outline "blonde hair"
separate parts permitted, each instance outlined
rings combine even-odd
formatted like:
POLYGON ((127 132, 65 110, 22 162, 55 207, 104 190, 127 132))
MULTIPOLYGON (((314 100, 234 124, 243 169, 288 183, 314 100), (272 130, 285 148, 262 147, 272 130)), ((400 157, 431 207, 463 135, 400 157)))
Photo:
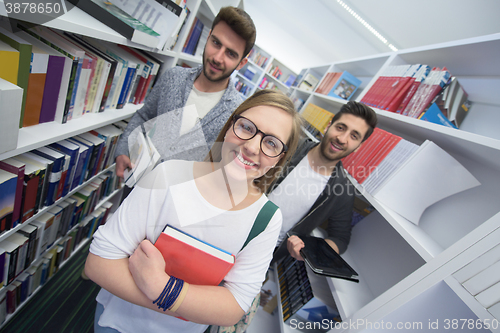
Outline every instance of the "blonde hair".
POLYGON ((213 162, 220 162, 222 158, 221 154, 221 150, 225 135, 232 125, 234 116, 239 115, 251 108, 259 106, 269 106, 276 107, 285 111, 292 116, 292 130, 286 143, 288 150, 275 166, 262 176, 254 181, 255 186, 263 193, 265 193, 274 180, 278 177, 284 166, 293 155, 298 145, 301 134, 302 119, 296 110, 292 101, 286 95, 279 91, 271 90, 262 90, 257 92, 244 101, 233 113, 220 132, 208 154, 205 160, 213 162))

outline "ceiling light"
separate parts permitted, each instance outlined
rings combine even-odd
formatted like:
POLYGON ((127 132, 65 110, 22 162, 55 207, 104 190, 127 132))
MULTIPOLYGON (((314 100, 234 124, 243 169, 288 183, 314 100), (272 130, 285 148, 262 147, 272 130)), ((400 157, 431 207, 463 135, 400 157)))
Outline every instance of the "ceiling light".
POLYGON ((389 43, 387 39, 384 37, 369 24, 358 14, 345 3, 341 0, 337 0, 338 3, 345 9, 359 22, 368 30, 373 34, 393 51, 397 51, 398 50, 394 45, 389 43))

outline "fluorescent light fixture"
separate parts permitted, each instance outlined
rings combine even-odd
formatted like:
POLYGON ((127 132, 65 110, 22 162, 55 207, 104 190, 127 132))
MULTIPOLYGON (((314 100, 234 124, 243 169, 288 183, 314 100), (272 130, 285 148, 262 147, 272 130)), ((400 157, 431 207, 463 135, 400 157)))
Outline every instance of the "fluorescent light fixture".
POLYGON ((375 29, 369 24, 358 14, 351 8, 345 3, 341 0, 337 0, 338 3, 347 11, 359 22, 368 30, 373 34, 393 51, 397 51, 398 50, 393 44, 389 43, 387 39, 383 36, 375 29))

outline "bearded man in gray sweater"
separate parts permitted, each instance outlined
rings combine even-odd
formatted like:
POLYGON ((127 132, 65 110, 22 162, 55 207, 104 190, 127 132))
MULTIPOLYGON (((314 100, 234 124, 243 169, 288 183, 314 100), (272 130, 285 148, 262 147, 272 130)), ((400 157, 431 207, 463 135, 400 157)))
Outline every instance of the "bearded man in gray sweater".
POLYGON ((154 119, 168 119, 155 135, 157 141, 154 142, 163 159, 203 160, 222 127, 232 113, 243 101, 231 77, 233 71, 241 69, 247 62, 246 56, 255 44, 256 30, 253 22, 249 15, 241 9, 232 7, 223 7, 214 20, 203 54, 203 64, 196 68, 175 67, 167 70, 161 76, 146 99, 143 107, 134 114, 118 143, 115 154, 117 175, 123 179, 125 169, 132 167, 129 155, 129 135, 138 127, 154 119))

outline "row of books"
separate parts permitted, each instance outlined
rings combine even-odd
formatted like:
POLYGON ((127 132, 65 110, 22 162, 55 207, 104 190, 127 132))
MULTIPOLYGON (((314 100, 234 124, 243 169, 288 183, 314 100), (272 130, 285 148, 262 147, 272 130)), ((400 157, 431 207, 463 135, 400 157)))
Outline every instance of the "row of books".
POLYGON ((301 114, 303 119, 306 121, 305 128, 314 136, 320 139, 334 115, 333 113, 312 103, 308 103, 304 109, 301 114))
POLYGON ((28 223, 15 233, 11 235, 6 239, 0 242, 0 271, 1 285, 5 287, 0 290, 0 322, 4 321, 7 315, 14 313, 18 306, 25 302, 38 287, 42 286, 56 273, 63 262, 68 259, 73 252, 83 240, 90 239, 97 228, 106 221, 113 205, 109 202, 105 202, 98 208, 84 216, 84 209, 81 203, 81 197, 76 196, 68 198, 40 217, 28 223))
POLYGON ((204 25, 204 23, 196 16, 189 32, 182 50, 183 53, 194 55, 200 55, 203 53, 203 49, 209 34, 210 27, 204 25))
POLYGON ((480 185, 476 178, 462 165, 450 155, 431 141, 427 140, 420 145, 408 141, 399 136, 379 128, 375 128, 373 134, 354 152, 342 159, 344 169, 362 186, 363 190, 414 224, 418 224, 421 215, 426 208, 440 200, 454 194, 471 188, 480 185))
POLYGON ((10 57, 1 66, 10 68, 9 78, 2 77, 23 89, 23 97, 19 119, 20 127, 35 125, 41 123, 55 121, 61 123, 78 118, 87 113, 103 112, 107 108, 122 108, 127 103, 142 103, 153 84, 162 63, 145 52, 127 47, 76 35, 69 33, 64 33, 45 27, 30 27, 18 24, 22 31, 14 33, 0 27, 0 43, 3 47, 3 53, 10 57))
POLYGON ((2 199, 0 203, 1 221, 0 232, 11 229, 29 219, 45 206, 51 206, 56 202, 103 170, 110 167, 114 162, 113 158, 118 139, 127 123, 123 121, 113 125, 108 125, 25 153, 0 161, 0 191, 2 199))
POLYGON ((236 80, 235 87, 237 91, 238 91, 245 96, 249 96, 248 95, 252 89, 253 88, 249 86, 245 83, 238 80, 237 82, 236 80))
POLYGON ((267 73, 277 79, 280 79, 283 74, 282 70, 280 69, 278 65, 274 65, 274 66, 271 65, 267 73))
POLYGON ((350 100, 361 84, 361 80, 360 80, 353 75, 346 71, 341 72, 330 72, 326 74, 321 82, 315 90, 315 92, 327 95, 332 97, 341 98, 346 100, 350 100))
POLYGON ((247 66, 247 67, 244 73, 243 74, 244 77, 251 81, 252 81, 256 73, 256 70, 251 66, 247 66))
POLYGON ((300 83, 298 86, 299 89, 313 92, 319 82, 319 80, 316 76, 311 73, 308 73, 300 83))
POLYGON ((304 323, 304 327, 314 323, 320 323, 324 320, 342 321, 337 310, 326 304, 315 296, 307 271, 305 262, 296 260, 289 256, 277 265, 280 293, 281 297, 281 305, 283 316, 283 322, 289 322, 293 317, 298 322, 304 323))
POLYGON ((269 58, 270 57, 266 56, 259 51, 255 51, 257 50, 254 48, 252 48, 247 56, 248 59, 252 62, 258 66, 262 68, 265 68, 267 64, 267 62, 269 58))
POLYGON ((259 88, 262 89, 274 89, 278 90, 279 88, 277 87, 275 82, 270 80, 265 77, 263 77, 259 85, 259 88))
POLYGON ((362 103, 381 109, 455 128, 459 128, 472 104, 468 98, 468 95, 456 77, 452 76, 446 67, 442 68, 419 64, 407 65, 388 66, 381 76, 376 80, 374 84, 361 100, 362 103))
POLYGON ((289 74, 286 79, 287 80, 281 80, 283 73, 281 69, 280 69, 278 65, 274 65, 276 66, 272 66, 268 71, 268 74, 275 78, 281 82, 288 87, 292 86, 296 79, 296 75, 292 74, 289 74))

